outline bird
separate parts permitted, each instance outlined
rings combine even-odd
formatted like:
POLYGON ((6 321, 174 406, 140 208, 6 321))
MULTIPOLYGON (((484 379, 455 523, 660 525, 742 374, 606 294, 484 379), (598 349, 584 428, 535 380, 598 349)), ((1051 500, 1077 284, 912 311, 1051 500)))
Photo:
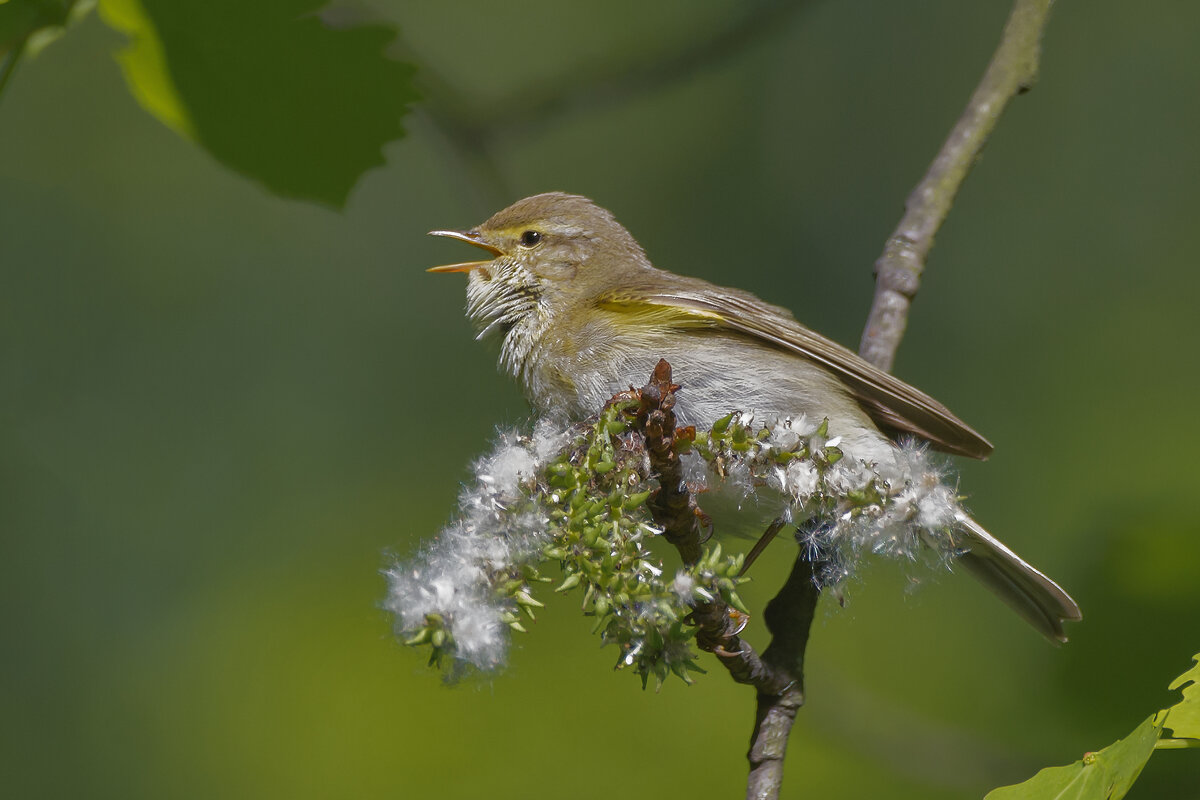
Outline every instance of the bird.
MULTIPOLYGON (((668 360, 687 394, 674 408, 679 425, 707 426, 736 408, 765 416, 825 419, 848 451, 869 462, 895 458, 901 437, 914 437, 945 453, 981 459, 991 454, 991 443, 932 397, 862 359, 852 351, 800 324, 787 309, 767 303, 748 292, 655 268, 636 239, 608 211, 582 195, 550 191, 521 199, 469 230, 430 230, 430 235, 463 241, 487 252, 491 258, 432 267, 430 273, 467 273, 467 316, 477 325, 479 338, 500 336, 499 367, 515 379, 540 417, 563 421, 581 420, 597 412, 615 394, 645 380, 660 359, 668 360)), ((1029 564, 964 512, 955 519, 961 541, 959 562, 1051 642, 1066 642, 1064 623, 1083 619, 1079 606, 1058 584, 1029 564)))

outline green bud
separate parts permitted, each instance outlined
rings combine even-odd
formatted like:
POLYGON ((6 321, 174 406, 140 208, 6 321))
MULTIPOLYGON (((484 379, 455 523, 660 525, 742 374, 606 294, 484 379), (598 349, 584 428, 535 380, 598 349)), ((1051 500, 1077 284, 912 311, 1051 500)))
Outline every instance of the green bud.
POLYGON ((566 592, 578 585, 582 579, 582 575, 578 572, 574 572, 567 576, 563 582, 559 586, 555 588, 554 592, 566 592))
MULTIPOLYGON (((727 430, 735 415, 733 412, 715 421, 712 427, 712 436, 719 436, 727 430)), ((699 440, 699 435, 696 439, 699 440)))
POLYGON ((645 491, 629 495, 625 498, 624 507, 628 509, 634 509, 638 508, 644 504, 652 493, 652 491, 645 491))
POLYGON ((519 591, 514 595, 514 599, 517 604, 523 607, 535 607, 539 608, 544 607, 544 604, 535 599, 526 591, 519 591))

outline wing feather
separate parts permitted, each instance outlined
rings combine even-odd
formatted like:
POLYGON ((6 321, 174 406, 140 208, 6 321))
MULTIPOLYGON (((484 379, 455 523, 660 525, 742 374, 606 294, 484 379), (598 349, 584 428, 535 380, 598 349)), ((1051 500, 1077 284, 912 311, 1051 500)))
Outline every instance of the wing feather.
MULTIPOLYGON (((623 302, 664 306, 664 320, 682 311, 697 314, 694 323, 710 325, 717 324, 764 341, 827 367, 849 387, 864 409, 880 427, 891 433, 910 433, 927 440, 939 450, 984 460, 992 450, 991 443, 932 397, 870 364, 848 349, 802 326, 785 309, 765 303, 750 293, 705 285, 699 290, 685 285, 665 291, 632 292, 628 297, 609 297, 605 303, 618 304, 623 302)), ((687 282, 703 283, 694 279, 683 279, 687 282)))

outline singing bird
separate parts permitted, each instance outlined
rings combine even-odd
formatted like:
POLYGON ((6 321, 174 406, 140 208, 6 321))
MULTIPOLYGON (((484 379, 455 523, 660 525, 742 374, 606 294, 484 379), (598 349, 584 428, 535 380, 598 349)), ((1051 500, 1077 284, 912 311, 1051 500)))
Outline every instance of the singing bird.
MULTIPOLYGON (((945 452, 982 459, 993 449, 988 441, 932 397, 868 363, 849 350, 799 324, 786 309, 766 303, 750 293, 655 268, 633 236, 609 212, 583 196, 552 192, 521 199, 470 230, 435 230, 430 234, 461 240, 489 252, 490 259, 433 267, 430 272, 467 272, 467 313, 480 330, 479 337, 501 335, 500 366, 517 380, 539 415, 562 420, 579 420, 597 412, 615 393, 644 382, 660 358, 668 360, 685 389, 675 412, 680 423, 706 427, 735 408, 763 416, 828 419, 828 430, 841 436, 845 450, 868 462, 895 460, 898 445, 892 437, 914 436, 945 452)), ((963 566, 1051 641, 1066 641, 1063 622, 1081 620, 1080 608, 1063 589, 1004 545, 964 512, 956 517, 963 566)))

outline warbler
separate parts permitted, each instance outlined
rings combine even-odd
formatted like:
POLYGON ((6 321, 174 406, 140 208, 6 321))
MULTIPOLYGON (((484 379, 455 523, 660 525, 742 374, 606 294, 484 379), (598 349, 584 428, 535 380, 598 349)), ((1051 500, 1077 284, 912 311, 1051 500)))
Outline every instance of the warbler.
MULTIPOLYGON (((982 459, 993 449, 988 441, 932 397, 868 363, 849 350, 799 324, 786 309, 766 303, 751 293, 654 268, 635 238, 609 212, 584 196, 553 192, 522 199, 470 230, 434 230, 430 234, 464 241, 488 252, 492 258, 434 267, 429 272, 467 272, 467 313, 480 329, 479 339, 495 332, 501 336, 500 366, 517 380, 539 415, 575 421, 595 413, 616 393, 645 382, 659 359, 667 359, 684 389, 675 410, 680 423, 706 427, 734 409, 770 416, 828 420, 828 430, 841 436, 846 451, 870 462, 896 458, 898 445, 893 437, 916 436, 942 451, 982 459)), ((1051 641, 1067 641, 1062 623, 1081 619, 1080 607, 1055 582, 1028 564, 964 513, 957 520, 962 547, 961 563, 1051 641)))

